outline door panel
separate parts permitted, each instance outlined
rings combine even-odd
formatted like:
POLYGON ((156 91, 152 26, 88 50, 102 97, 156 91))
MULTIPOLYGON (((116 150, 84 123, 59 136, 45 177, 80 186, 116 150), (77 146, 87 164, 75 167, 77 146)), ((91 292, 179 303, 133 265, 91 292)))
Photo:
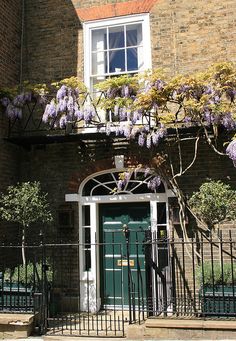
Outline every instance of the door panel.
POLYGON ((121 204, 106 204, 100 205, 100 242, 103 243, 100 250, 101 258, 101 295, 103 305, 121 306, 129 304, 129 290, 134 301, 131 304, 143 304, 139 301, 146 298, 145 252, 143 242, 144 242, 146 233, 150 228, 150 203, 123 203, 121 204), (126 224, 129 230, 129 240, 128 245, 123 229, 126 224))

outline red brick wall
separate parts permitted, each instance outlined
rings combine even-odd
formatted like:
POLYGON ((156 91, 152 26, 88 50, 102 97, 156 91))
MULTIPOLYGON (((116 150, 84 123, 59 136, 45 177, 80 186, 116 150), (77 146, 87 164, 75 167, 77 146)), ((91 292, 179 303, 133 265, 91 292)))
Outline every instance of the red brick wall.
MULTIPOLYGON (((220 3, 213 0, 206 2, 202 0, 192 0, 182 2, 170 0, 158 0, 152 9, 150 14, 151 24, 153 67, 165 67, 169 73, 174 74, 178 72, 191 72, 204 69, 214 61, 225 60, 236 61, 236 37, 234 33, 234 23, 236 19, 236 2, 232 0, 226 0, 220 3)), ((83 31, 75 9, 108 4, 115 4, 119 1, 83 0, 25 0, 24 71, 24 78, 34 82, 47 82, 60 79, 74 75, 83 75, 83 31)), ((77 189, 75 176, 82 180, 89 172, 89 166, 91 173, 95 168, 91 165, 107 158, 109 167, 115 150, 104 145, 96 146, 90 150, 81 148, 79 143, 57 143, 22 152, 21 167, 18 167, 17 158, 21 155, 18 148, 0 139, 0 189, 10 183, 14 183, 19 174, 22 180, 40 180, 43 185, 43 189, 49 192, 49 199, 54 209, 64 202, 64 196, 69 190, 69 183, 73 181, 77 189)), ((19 71, 20 33, 20 0, 11 1, 3 0, 1 5, 3 9, 1 16, 5 15, 4 19, 8 26, 7 37, 1 37, 4 43, 0 45, 0 53, 5 52, 5 68, 0 73, 7 83, 13 83, 18 81, 19 71)), ((205 145, 195 166, 186 176, 182 182, 183 189, 187 192, 197 188, 203 177, 221 178, 231 176, 231 180, 235 185, 235 171, 230 161, 223 162, 215 155, 208 156, 209 149, 205 145)), ((147 151, 139 150, 140 157, 147 151)), ((132 152, 122 150, 127 155, 132 152)), ((0 121, 3 126, 3 119, 1 115, 0 121)), ((187 153, 186 160, 191 155, 187 153)), ((4 22, 0 20, 0 26, 4 22)))
MULTIPOLYGON (((225 60, 236 61, 236 38, 234 31, 236 16, 236 2, 232 0, 226 0, 222 2, 197 0, 182 1, 164 0, 158 0, 152 5, 150 13, 153 67, 165 68, 170 74, 194 72, 198 70, 203 70, 214 62, 225 60)), ((63 78, 73 75, 83 76, 83 31, 77 14, 87 9, 91 12, 91 7, 127 2, 127 0, 118 1, 114 0, 58 0, 56 4, 54 0, 26 0, 26 39, 24 63, 25 67, 25 78, 40 82, 63 78)), ((99 15, 103 12, 101 8, 97 10, 99 15)))
POLYGON ((81 51, 81 41, 79 41, 78 32, 80 28, 80 23, 72 1, 64 0, 26 0, 25 11, 26 22, 25 26, 26 32, 25 38, 24 69, 24 77, 34 82, 49 82, 71 76, 77 75, 81 67, 82 60, 81 51))
MULTIPOLYGON (((20 66, 21 28, 21 0, 1 0, 0 5, 0 86, 11 86, 19 84, 20 66)), ((0 192, 4 190, 9 185, 16 182, 20 171, 19 162, 20 149, 16 146, 2 139, 7 135, 8 121, 2 112, 0 112, 0 192)), ((1 238, 11 235, 11 226, 0 222, 0 225, 5 227, 3 231, 1 231, 1 238)))
MULTIPOLYGON (((2 0, 0 7, 0 62, 0 86, 10 86, 19 84, 20 60, 21 27, 21 1, 17 0, 2 0)), ((15 180, 19 171, 17 162, 18 156, 17 148, 11 144, 3 140, 7 133, 8 122, 3 113, 0 113, 0 191, 15 180)))
POLYGON ((0 9, 0 61, 0 84, 5 86, 10 85, 15 85, 16 81, 19 81, 20 49, 21 18, 21 0, 1 0, 0 9))

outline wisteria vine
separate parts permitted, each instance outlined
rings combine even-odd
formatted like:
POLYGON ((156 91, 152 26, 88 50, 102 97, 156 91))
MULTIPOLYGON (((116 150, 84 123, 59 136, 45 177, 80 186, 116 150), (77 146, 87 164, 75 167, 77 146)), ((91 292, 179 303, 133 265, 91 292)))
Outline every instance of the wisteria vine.
MULTIPOLYGON (((168 134, 168 128, 187 128, 191 126, 196 126, 204 129, 206 135, 211 128, 216 137, 219 127, 223 127, 229 134, 230 140, 236 129, 236 112, 235 108, 236 88, 236 70, 234 65, 229 63, 222 63, 213 66, 203 73, 187 76, 179 76, 169 79, 163 75, 162 71, 158 70, 133 77, 126 75, 105 80, 97 85, 97 91, 100 95, 99 100, 87 91, 86 86, 75 77, 69 78, 53 84, 48 87, 40 85, 34 86, 27 85, 19 94, 14 88, 13 92, 0 89, 0 101, 7 115, 11 120, 22 119, 24 112, 24 106, 37 101, 43 106, 42 121, 54 128, 65 128, 70 122, 76 127, 77 122, 82 122, 86 126, 90 124, 97 124, 98 130, 104 132, 108 135, 115 134, 130 139, 136 139, 140 147, 152 148, 158 145, 168 134), (107 112, 106 118, 102 122, 98 120, 97 111, 107 112)), ((228 145, 226 152, 236 166, 236 144, 234 139, 228 145)), ((212 142, 208 135, 207 141, 212 142)))

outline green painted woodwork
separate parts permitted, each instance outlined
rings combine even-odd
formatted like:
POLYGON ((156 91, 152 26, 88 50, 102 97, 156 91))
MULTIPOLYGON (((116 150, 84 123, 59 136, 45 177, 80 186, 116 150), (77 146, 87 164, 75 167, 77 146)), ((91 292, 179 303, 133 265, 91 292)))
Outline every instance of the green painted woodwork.
POLYGON ((129 305, 128 286, 128 251, 130 262, 130 288, 133 299, 132 304, 136 304, 143 305, 144 303, 141 298, 145 299, 146 295, 145 253, 145 246, 142 244, 145 239, 145 232, 150 229, 150 203, 122 203, 120 204, 104 204, 100 205, 100 240, 103 244, 100 250, 101 265, 100 269, 101 289, 102 305, 123 306, 129 305), (128 250, 124 231, 123 233, 124 225, 127 225, 130 232, 128 250))

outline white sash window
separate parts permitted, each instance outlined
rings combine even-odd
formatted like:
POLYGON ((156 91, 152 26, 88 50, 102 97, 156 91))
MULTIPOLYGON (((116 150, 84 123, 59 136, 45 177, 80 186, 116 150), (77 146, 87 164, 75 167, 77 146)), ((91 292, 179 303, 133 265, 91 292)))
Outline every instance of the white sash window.
POLYGON ((85 60, 84 66, 85 74, 85 83, 92 92, 94 89, 94 85, 110 76, 117 76, 123 74, 132 74, 151 68, 150 34, 149 23, 149 14, 138 15, 128 16, 90 22, 84 24, 84 40, 85 52, 84 50, 85 60))

